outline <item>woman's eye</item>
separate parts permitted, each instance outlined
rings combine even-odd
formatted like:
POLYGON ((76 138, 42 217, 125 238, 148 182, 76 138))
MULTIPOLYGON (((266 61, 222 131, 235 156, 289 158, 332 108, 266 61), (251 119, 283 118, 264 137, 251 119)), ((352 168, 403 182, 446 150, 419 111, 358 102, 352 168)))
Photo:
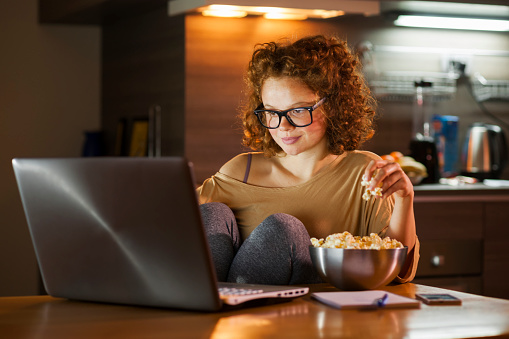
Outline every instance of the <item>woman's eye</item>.
POLYGON ((298 108, 299 109, 295 109, 291 111, 290 110, 290 114, 294 116, 298 116, 303 115, 307 113, 307 110, 306 109, 302 109, 298 108))

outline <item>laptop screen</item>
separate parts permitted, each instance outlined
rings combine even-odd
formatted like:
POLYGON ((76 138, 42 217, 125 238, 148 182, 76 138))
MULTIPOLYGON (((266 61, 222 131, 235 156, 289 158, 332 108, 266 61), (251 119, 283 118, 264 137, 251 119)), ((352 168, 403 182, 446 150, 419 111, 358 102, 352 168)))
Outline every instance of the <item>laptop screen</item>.
POLYGON ((72 299, 200 310, 214 310, 220 307, 215 274, 201 220, 190 166, 186 159, 179 157, 147 158, 102 158, 18 159, 14 159, 13 164, 30 231, 46 290, 50 295, 72 299))

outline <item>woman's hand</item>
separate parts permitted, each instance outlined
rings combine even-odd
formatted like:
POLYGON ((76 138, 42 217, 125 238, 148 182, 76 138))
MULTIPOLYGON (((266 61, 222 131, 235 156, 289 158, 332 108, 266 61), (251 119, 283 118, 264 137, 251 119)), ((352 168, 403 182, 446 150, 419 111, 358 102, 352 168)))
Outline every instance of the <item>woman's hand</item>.
MULTIPOLYGON (((368 165, 364 174, 368 181, 371 179, 374 173, 373 180, 368 188, 373 189, 382 183, 382 198, 386 198, 393 194, 395 195, 395 203, 389 226, 385 235, 402 242, 408 249, 409 255, 413 251, 417 240, 414 214, 413 207, 413 199, 414 195, 413 186, 410 180, 397 162, 386 160, 372 160, 368 165)), ((414 260, 407 260, 408 263, 400 273, 402 277, 408 276, 413 273, 408 271, 409 266, 414 260)))
POLYGON ((374 174, 373 180, 368 188, 372 190, 381 185, 382 191, 382 198, 385 198, 393 194, 400 198, 404 198, 409 196, 413 196, 413 185, 408 177, 397 162, 386 160, 372 160, 365 169, 365 176, 369 182, 374 174))

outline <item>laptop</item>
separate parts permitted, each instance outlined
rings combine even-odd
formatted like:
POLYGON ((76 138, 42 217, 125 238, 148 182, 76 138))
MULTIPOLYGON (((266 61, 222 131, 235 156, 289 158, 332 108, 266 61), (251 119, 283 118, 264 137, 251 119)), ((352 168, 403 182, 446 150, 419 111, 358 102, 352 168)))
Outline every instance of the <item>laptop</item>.
POLYGON ((27 221, 45 288, 49 295, 77 300, 202 311, 218 311, 229 305, 247 305, 254 299, 275 298, 285 300, 307 294, 309 288, 294 286, 248 285, 217 282, 215 272, 201 218, 193 178, 192 166, 184 157, 142 158, 121 158, 100 157, 88 158, 12 159, 13 166, 27 221), (220 295, 219 288, 240 289, 241 294, 220 295))

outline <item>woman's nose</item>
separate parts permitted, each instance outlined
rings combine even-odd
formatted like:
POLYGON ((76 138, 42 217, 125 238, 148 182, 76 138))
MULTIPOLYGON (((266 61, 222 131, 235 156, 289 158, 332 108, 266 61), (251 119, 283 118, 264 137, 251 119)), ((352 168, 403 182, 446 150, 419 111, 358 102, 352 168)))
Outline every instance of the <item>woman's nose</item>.
POLYGON ((294 128, 294 126, 289 122, 287 117, 286 116, 282 116, 280 124, 279 129, 284 130, 288 130, 294 128))

